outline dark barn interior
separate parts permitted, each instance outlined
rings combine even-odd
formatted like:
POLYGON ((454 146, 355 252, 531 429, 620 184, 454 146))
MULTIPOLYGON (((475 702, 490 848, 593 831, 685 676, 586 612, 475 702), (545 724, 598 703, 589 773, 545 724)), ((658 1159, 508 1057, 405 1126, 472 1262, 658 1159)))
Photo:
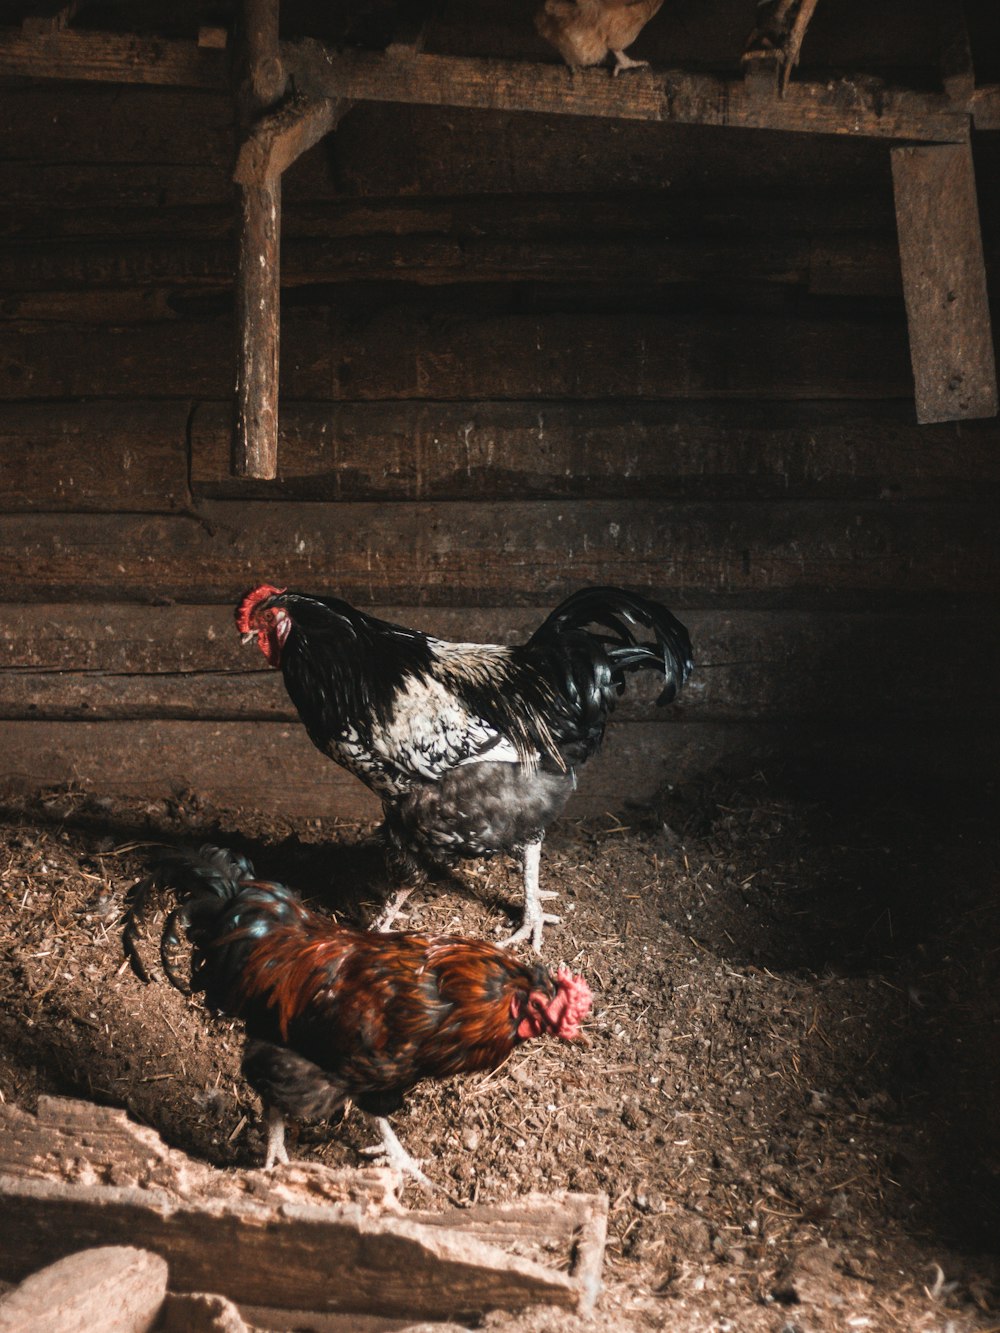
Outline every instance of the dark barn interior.
MULTIPOLYGON (((549 1052, 483 1080, 419 1087, 398 1131, 464 1202, 507 1203, 535 1188, 599 1192, 611 1205, 598 1322, 620 1329, 993 1329, 1000 1321, 994 1257, 1000 1208, 995 785, 1000 434, 990 313, 1000 282, 1000 14, 994 0, 666 1, 629 48, 649 69, 570 71, 534 28, 535 0, 283 2, 276 41, 271 4, 0 2, 0 458, 2 812, 0 1091, 5 1105, 33 1113, 46 1094, 123 1107, 175 1147, 227 1170, 260 1164, 259 1104, 240 1079, 236 1035, 168 989, 123 974, 118 920, 149 843, 223 841, 349 920, 365 921, 386 890, 365 851, 379 802, 310 745, 277 673, 233 631, 233 606, 257 582, 321 592, 455 641, 514 642, 580 585, 614 584, 664 601, 691 630, 696 672, 669 709, 637 681, 542 854, 568 913, 545 947, 590 975, 596 998, 589 1046, 549 1052)), ((496 860, 417 895, 408 924, 499 939, 518 893, 512 867, 496 860)), ((367 1130, 350 1116, 343 1126, 303 1128, 292 1156, 352 1168, 367 1130)), ((573 1311, 519 1314, 513 1297, 452 1311, 509 1330, 590 1327, 573 1311)), ((371 1327, 408 1327, 408 1310, 374 1302, 371 1327)))

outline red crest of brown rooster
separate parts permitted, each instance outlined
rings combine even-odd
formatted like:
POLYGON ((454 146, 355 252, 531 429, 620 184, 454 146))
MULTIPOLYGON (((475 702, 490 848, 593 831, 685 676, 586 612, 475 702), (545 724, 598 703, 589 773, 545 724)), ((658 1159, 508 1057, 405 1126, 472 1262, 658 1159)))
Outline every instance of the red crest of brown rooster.
POLYGON ((247 858, 207 845, 198 852, 180 850, 164 853, 148 878, 136 886, 125 932, 126 949, 141 977, 147 975, 137 951, 137 921, 153 885, 175 889, 181 898, 162 930, 161 955, 167 976, 179 988, 203 993, 211 1011, 242 1019, 245 1026, 244 1074, 265 1105, 268 1129, 266 1168, 288 1160, 284 1145, 285 1117, 325 1121, 350 1100, 378 1119, 385 1157, 428 1187, 430 1183, 399 1143, 387 1119, 417 1082, 497 1069, 518 1045, 537 1036, 575 1039, 592 1002, 588 983, 563 967, 553 973, 541 965, 524 965, 513 953, 484 942, 453 936, 431 937, 412 932, 375 933, 344 927, 308 908, 290 888, 256 878, 247 858), (181 926, 192 943, 190 988, 175 967, 181 926))
POLYGON ((615 587, 586 587, 560 603, 523 645, 452 643, 368 615, 339 600, 261 585, 246 595, 237 608, 237 627, 246 642, 256 641, 270 664, 282 671, 286 687, 312 741, 321 751, 359 777, 382 800, 388 839, 409 873, 502 852, 523 853, 525 906, 522 925, 505 943, 529 939, 539 952, 544 923, 560 919, 542 912, 539 885, 540 848, 545 831, 575 789, 577 771, 600 746, 608 719, 630 673, 649 669, 663 678, 659 704, 671 702, 692 670, 690 638, 684 626, 660 603, 615 587))

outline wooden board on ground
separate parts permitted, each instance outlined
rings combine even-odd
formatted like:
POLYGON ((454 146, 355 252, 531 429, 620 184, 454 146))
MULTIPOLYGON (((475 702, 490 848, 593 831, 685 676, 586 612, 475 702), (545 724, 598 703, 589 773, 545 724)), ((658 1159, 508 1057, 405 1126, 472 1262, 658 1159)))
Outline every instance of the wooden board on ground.
POLYGON ((166 1146, 152 1130, 132 1124, 124 1112, 75 1101, 41 1097, 37 1118, 12 1106, 0 1106, 0 1201, 7 1223, 0 1278, 15 1281, 86 1245, 135 1243, 168 1259, 173 1292, 212 1292, 249 1305, 434 1319, 471 1316, 495 1308, 515 1309, 541 1303, 589 1312, 598 1295, 607 1219, 607 1198, 598 1194, 531 1195, 505 1206, 408 1213, 391 1196, 392 1173, 377 1169, 341 1171, 295 1163, 275 1171, 219 1171, 166 1146))

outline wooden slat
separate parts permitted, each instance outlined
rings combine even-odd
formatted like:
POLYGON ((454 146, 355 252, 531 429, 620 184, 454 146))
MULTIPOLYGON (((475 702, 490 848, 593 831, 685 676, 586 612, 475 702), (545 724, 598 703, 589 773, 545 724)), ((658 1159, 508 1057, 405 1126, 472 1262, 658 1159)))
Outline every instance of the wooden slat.
MULTIPOLYGON (((99 722, 10 721, 4 723, 4 762, 0 790, 29 791, 67 783, 95 795, 165 797, 191 788, 216 805, 357 822, 380 818, 380 803, 359 781, 315 750, 299 723, 135 720, 99 722)), ((580 816, 620 807, 624 799, 648 800, 670 775, 702 770, 723 756, 759 742, 758 730, 743 724, 711 729, 622 722, 610 732, 601 754, 587 765, 567 814, 580 816)))
MULTIPOLYGON (((851 681, 863 675, 879 708, 894 690, 900 707, 926 697, 926 677, 912 665, 941 643, 965 689, 976 694, 991 688, 1000 630, 975 611, 835 612, 825 607, 798 611, 675 608, 692 635, 696 671, 678 702, 666 711, 649 712, 651 694, 641 689, 641 677, 633 678, 619 708, 647 718, 672 716, 675 712, 780 709, 785 705, 837 711, 869 706, 861 691, 829 692, 832 680, 851 681)), ((17 716, 34 681, 51 680, 50 699, 58 699, 60 680, 75 691, 77 681, 91 680, 110 702, 113 689, 162 690, 161 703, 191 709, 184 696, 206 690, 230 695, 228 708, 275 719, 295 716, 284 697, 280 674, 272 671, 254 647, 243 647, 234 627, 234 604, 138 606, 127 604, 6 604, 0 619, 0 658, 8 670, 0 678, 4 702, 0 715, 17 716)), ((381 617, 453 641, 516 643, 528 637, 553 606, 511 607, 378 606, 365 608, 381 617)), ((942 697, 960 705, 963 694, 942 689, 942 697)))
POLYGON ((703 499, 880 498, 890 493, 897 499, 982 497, 984 484, 1000 482, 1000 429, 995 425, 917 427, 910 404, 770 403, 661 404, 638 402, 576 404, 472 401, 464 403, 372 404, 288 403, 281 417, 279 478, 268 484, 232 483, 229 477, 229 411, 225 404, 201 403, 191 418, 192 482, 198 495, 325 500, 376 499, 503 499, 575 496, 579 498, 644 497, 703 499))
MULTIPOLYGON (((209 802, 222 808, 259 810, 274 815, 364 823, 381 817, 378 803, 361 784, 314 749, 300 726, 269 722, 147 721, 123 722, 4 722, 4 763, 0 778, 0 794, 33 792, 63 784, 94 796, 166 798, 192 789, 209 802)), ((889 781, 979 782, 996 768, 992 732, 980 723, 926 716, 919 721, 864 717, 855 725, 844 719, 806 727, 793 718, 787 728, 749 722, 663 725, 621 721, 610 727, 602 752, 584 767, 579 788, 565 810, 566 819, 600 815, 652 800, 666 782, 683 784, 721 766, 789 765, 796 769, 870 779, 873 768, 889 781)))
POLYGON ((197 47, 196 43, 106 32, 58 31, 44 37, 25 36, 18 29, 0 29, 0 75, 213 89, 225 88, 226 59, 223 51, 197 47))
MULTIPOLYGON (((717 295, 736 283, 803 289, 818 295, 895 296, 901 294, 897 238, 889 232, 858 235, 829 232, 812 236, 738 237, 646 236, 642 223, 622 238, 596 229, 582 236, 577 226, 561 235, 544 234, 502 238, 448 234, 336 234, 323 237, 282 235, 282 287, 393 281, 426 287, 478 283, 582 284, 597 292, 613 283, 699 286, 717 295)), ((131 288, 153 285, 189 290, 221 288, 233 279, 232 247, 226 240, 166 239, 155 236, 105 240, 56 238, 40 242, 18 242, 0 247, 0 282, 9 293, 131 288)), ((1000 242, 986 237, 987 266, 1000 271, 1000 242)), ((344 227, 364 225, 361 212, 329 220, 344 227)), ((369 218, 369 225, 394 224, 391 216, 369 218)), ((408 218, 401 213, 396 224, 405 228, 408 218)), ((176 319, 176 313, 163 309, 163 318, 176 319)), ((7 305, 8 318, 18 310, 7 305)))
POLYGON ((0 518, 0 559, 8 572, 7 600, 67 600, 234 599, 255 580, 309 589, 335 586, 342 596, 363 602, 463 605, 549 602, 583 583, 616 583, 691 602, 725 598, 779 604, 814 597, 892 596, 895 600, 936 592, 971 600, 993 586, 997 554, 991 502, 954 504, 677 504, 638 500, 509 502, 501 507, 475 503, 325 504, 206 503, 192 516, 104 515, 11 515, 0 518))
MULTIPOLYGON (((808 282, 811 252, 808 242, 788 239, 756 242, 664 239, 654 242, 596 237, 588 243, 571 238, 528 239, 523 241, 425 237, 365 236, 359 239, 298 238, 284 241, 282 249, 282 283, 285 288, 321 283, 396 281, 428 286, 477 282, 584 282, 591 286, 617 281, 660 283, 723 282, 752 274, 754 281, 803 286, 808 282)), ((14 292, 94 286, 135 286, 145 283, 217 287, 232 279, 232 248, 223 242, 84 241, 73 244, 61 239, 53 242, 15 245, 0 250, 0 283, 14 292)), ((867 248, 854 262, 857 268, 868 253, 867 248)))
POLYGON ((0 451, 3 457, 0 510, 173 510, 189 504, 187 432, 188 406, 179 403, 69 404, 0 404, 0 451))
POLYGON ((892 158, 903 280, 908 317, 918 421, 928 422, 992 416, 998 411, 997 380, 971 149, 968 145, 894 148, 892 158))
MULTIPOLYGON (((652 674, 634 679, 615 710, 613 727, 626 720, 672 725, 677 721, 767 721, 780 727, 795 718, 881 718, 918 715, 926 705, 926 681, 912 666, 927 649, 926 625, 908 624, 893 636, 894 625, 860 634, 849 618, 831 617, 810 626, 811 634, 776 637, 764 651, 733 661, 719 660, 703 626, 685 612, 685 621, 695 634, 696 671, 669 713, 654 706, 660 683, 652 674)), ((155 674, 115 674, 102 670, 0 671, 0 720, 101 721, 152 719, 223 721, 262 720, 294 723, 298 718, 279 673, 255 669, 251 652, 245 651, 246 671, 172 673, 165 667, 155 674)), ((943 687, 936 698, 936 713, 998 721, 995 683, 1000 666, 1000 648, 994 633, 983 643, 982 622, 961 624, 965 635, 957 641, 950 621, 937 630, 963 683, 960 691, 943 687)), ((723 646, 735 655, 736 641, 723 646)))
MULTIPOLYGON (((674 123, 756 127, 787 131, 944 141, 958 141, 968 137, 968 117, 954 110, 947 97, 892 90, 881 85, 870 93, 860 79, 793 85, 780 103, 749 98, 740 81, 680 71, 650 72, 641 79, 611 81, 602 70, 585 71, 572 80, 561 66, 421 54, 398 57, 374 53, 333 51, 309 41, 282 44, 281 58, 301 93, 361 101, 424 104, 674 123)), ((213 88, 224 86, 223 54, 187 42, 124 37, 108 33, 56 32, 42 42, 27 41, 17 29, 0 32, 0 74, 213 88)))
MULTIPOLYGON (((429 296, 425 302, 372 308, 366 318, 351 311, 331 320, 322 309, 287 314, 282 332, 282 398, 350 400, 408 399, 613 398, 906 398, 912 391, 902 321, 733 315, 721 316, 578 311, 551 314, 453 313, 429 296)), ((228 365, 231 325, 223 321, 102 330, 98 339, 88 327, 0 328, 0 399, 92 397, 227 397, 232 384, 228 365)))
MULTIPOLYGON (((666 252, 675 243, 687 250, 692 242, 772 246, 780 238, 810 237, 813 249, 838 240, 863 246, 879 240, 896 248, 894 213, 891 198, 864 185, 848 196, 815 187, 807 197, 786 194, 776 212, 773 199, 735 186, 723 195, 691 188, 678 195, 664 191, 651 179, 646 189, 626 188, 602 192, 493 194, 488 197, 402 198, 298 197, 283 219, 283 241, 323 242, 336 261, 336 244, 363 240, 386 246, 394 240, 459 238, 467 244, 550 245, 553 259, 570 236, 579 244, 619 245, 623 235, 666 252)), ((151 281, 191 269, 192 278, 221 272, 232 229, 230 204, 156 208, 136 206, 124 192, 112 210, 95 208, 86 200, 91 163, 74 167, 81 190, 72 207, 33 215, 26 226, 22 214, 57 193, 56 146, 45 141, 33 151, 30 163, 5 164, 28 187, 28 178, 43 178, 40 190, 15 200, 20 220, 8 217, 6 229, 24 260, 20 276, 48 284, 81 280, 100 283, 114 278, 113 254, 151 281), (142 261, 132 258, 135 243, 147 257, 142 261)), ((3 282, 19 272, 3 249, 3 282)), ((87 108, 66 103, 55 114, 76 114, 87 108)), ((728 168, 731 160, 723 156, 719 170, 728 168)), ((108 161, 103 170, 116 172, 116 164, 108 161)), ((143 163, 128 167, 141 174, 143 163)), ((123 193, 129 184, 118 175, 123 193)))

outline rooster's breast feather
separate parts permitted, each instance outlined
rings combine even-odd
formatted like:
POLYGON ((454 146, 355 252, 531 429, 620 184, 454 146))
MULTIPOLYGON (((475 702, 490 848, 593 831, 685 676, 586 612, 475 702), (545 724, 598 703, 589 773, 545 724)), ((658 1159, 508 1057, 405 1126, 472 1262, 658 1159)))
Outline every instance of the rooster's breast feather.
POLYGON ((519 661, 512 650, 504 646, 454 643, 431 639, 429 665, 404 676, 380 716, 371 719, 370 732, 372 757, 413 778, 436 780, 448 771, 465 764, 487 761, 535 765, 543 749, 555 753, 544 716, 552 705, 551 693, 535 671, 519 661))

